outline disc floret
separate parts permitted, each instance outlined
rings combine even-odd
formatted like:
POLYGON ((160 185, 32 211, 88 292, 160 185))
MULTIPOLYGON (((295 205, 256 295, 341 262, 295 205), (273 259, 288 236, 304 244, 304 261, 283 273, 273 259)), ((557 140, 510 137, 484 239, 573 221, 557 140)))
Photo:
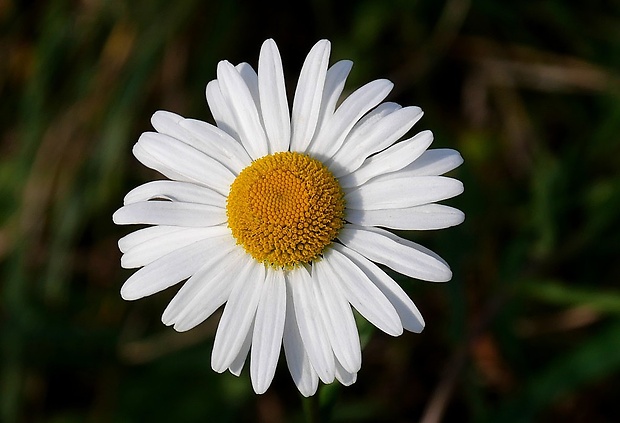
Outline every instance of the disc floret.
POLYGON ((337 180, 323 163, 305 154, 294 152, 280 152, 257 159, 239 174, 231 186, 227 202, 228 225, 238 243, 258 261, 274 267, 289 268, 318 259, 325 248, 334 240, 344 223, 344 195, 337 180))

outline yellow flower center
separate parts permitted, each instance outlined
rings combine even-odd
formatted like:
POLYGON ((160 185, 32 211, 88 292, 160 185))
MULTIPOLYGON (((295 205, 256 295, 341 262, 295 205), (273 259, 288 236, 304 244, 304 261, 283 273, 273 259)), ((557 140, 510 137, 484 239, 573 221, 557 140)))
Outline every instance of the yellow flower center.
POLYGON ((231 186, 227 202, 228 225, 238 243, 258 261, 276 267, 288 268, 317 259, 326 247, 333 241, 344 222, 344 195, 337 180, 321 162, 304 154, 293 152, 280 152, 260 158, 244 169, 237 177, 231 186))

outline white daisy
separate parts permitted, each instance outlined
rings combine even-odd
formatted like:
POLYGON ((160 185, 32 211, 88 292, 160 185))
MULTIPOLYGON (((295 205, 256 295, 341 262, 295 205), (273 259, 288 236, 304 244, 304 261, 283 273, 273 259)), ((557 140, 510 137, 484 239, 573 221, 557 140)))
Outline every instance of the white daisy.
POLYGON ((372 324, 394 337, 406 330, 419 333, 425 324, 416 306, 399 285, 375 263, 381 264, 410 277, 430 281, 448 281, 452 275, 447 263, 432 251, 383 229, 424 230, 445 228, 463 222, 463 212, 435 202, 456 196, 464 190, 460 181, 440 175, 462 164, 460 153, 447 149, 427 150, 433 138, 429 130, 399 141, 423 115, 421 109, 383 101, 394 85, 386 79, 375 80, 356 90, 337 105, 353 62, 342 60, 328 68, 330 42, 322 39, 313 47, 304 62, 290 113, 281 60, 275 41, 267 39, 261 47, 257 72, 245 62, 235 66, 224 60, 217 65, 217 79, 207 84, 206 97, 217 126, 164 111, 155 112, 151 121, 156 131, 142 134, 132 151, 139 161, 169 178, 144 184, 127 193, 123 206, 112 216, 116 224, 152 224, 119 240, 123 268, 140 268, 124 284, 120 293, 125 300, 137 300, 186 280, 163 313, 162 322, 182 332, 197 326, 225 303, 212 350, 212 369, 239 375, 249 352, 251 382, 256 393, 265 393, 273 378, 282 344, 292 378, 304 397, 316 393, 318 382, 352 384, 361 366, 360 342, 351 306, 372 324))

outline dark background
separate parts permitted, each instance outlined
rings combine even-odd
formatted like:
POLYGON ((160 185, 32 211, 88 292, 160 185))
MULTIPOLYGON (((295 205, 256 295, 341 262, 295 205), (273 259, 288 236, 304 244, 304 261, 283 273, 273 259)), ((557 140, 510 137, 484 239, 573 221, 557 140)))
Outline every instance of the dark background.
POLYGON ((236 422, 304 422, 304 412, 318 406, 323 421, 412 422, 620 422, 620 259, 620 1, 535 1, 453 0, 325 1, 276 3, 233 1, 0 1, 0 422, 236 422), (351 387, 326 386, 314 400, 301 401, 282 358, 272 388, 262 396, 253 394, 246 370, 240 378, 210 370, 210 354, 217 317, 182 335, 163 325, 158 318, 176 289, 133 303, 122 301, 118 289, 131 272, 120 268, 117 240, 132 229, 112 225, 111 215, 129 189, 157 176, 134 160, 130 148, 141 132, 151 130, 149 116, 160 108, 210 122, 203 91, 221 59, 256 65, 261 42, 273 36, 281 50, 291 96, 301 64, 310 47, 321 37, 332 40, 332 62, 346 58, 356 62, 346 87, 348 92, 371 79, 387 77, 397 84, 389 100, 422 107, 426 113, 415 130, 432 129, 436 147, 457 148, 466 162, 452 174, 465 182, 465 194, 449 202, 465 211, 466 223, 447 230, 405 234, 442 255, 451 264, 455 277, 446 285, 399 279, 428 322, 424 333, 391 338, 360 323, 367 344, 357 383, 351 387))

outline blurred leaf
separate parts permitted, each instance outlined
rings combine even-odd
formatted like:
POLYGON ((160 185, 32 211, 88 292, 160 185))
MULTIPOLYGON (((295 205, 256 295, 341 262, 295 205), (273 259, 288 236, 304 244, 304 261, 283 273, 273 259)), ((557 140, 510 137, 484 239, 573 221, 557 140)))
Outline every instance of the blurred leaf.
POLYGON ((580 389, 609 377, 620 369, 620 322, 616 321, 594 334, 580 345, 566 352, 550 362, 548 366, 538 371, 513 398, 508 399, 485 421, 511 423, 534 421, 543 410, 548 409, 557 402, 580 389))
POLYGON ((520 288, 526 296, 552 304, 571 306, 586 306, 598 312, 616 314, 620 313, 620 291, 615 291, 608 289, 602 290, 595 287, 578 287, 569 285, 560 281, 538 280, 530 280, 519 284, 520 288))

